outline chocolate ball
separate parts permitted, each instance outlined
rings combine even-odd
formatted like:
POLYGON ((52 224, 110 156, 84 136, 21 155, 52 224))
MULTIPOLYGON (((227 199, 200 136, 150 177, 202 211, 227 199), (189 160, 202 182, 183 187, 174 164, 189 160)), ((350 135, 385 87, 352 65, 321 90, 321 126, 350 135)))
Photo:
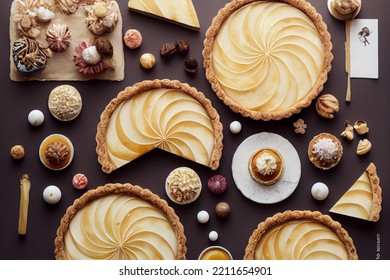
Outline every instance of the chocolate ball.
POLYGON ((226 217, 230 215, 230 210, 231 212, 230 205, 228 203, 224 202, 220 202, 216 205, 215 210, 215 212, 218 217, 222 218, 226 217))

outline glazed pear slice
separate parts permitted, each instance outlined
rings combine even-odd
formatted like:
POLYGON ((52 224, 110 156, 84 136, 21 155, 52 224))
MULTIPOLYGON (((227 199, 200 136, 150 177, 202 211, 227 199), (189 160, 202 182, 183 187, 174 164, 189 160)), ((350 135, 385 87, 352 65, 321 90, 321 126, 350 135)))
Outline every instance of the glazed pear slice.
POLYGON ((335 204, 329 211, 331 212, 374 222, 378 221, 380 217, 382 198, 382 191, 379 184, 380 180, 377 174, 376 166, 372 162, 370 164, 360 177, 355 182, 348 190, 335 204))

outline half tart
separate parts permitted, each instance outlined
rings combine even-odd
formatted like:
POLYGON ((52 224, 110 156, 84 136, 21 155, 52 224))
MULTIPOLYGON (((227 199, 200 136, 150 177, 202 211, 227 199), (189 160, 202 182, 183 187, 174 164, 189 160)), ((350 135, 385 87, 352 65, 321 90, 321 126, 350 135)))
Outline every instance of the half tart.
POLYGON ((108 104, 101 116, 101 120, 97 128, 97 137, 96 135, 98 160, 104 172, 109 173, 144 154, 156 148, 161 149, 209 167, 214 170, 218 168, 222 154, 223 140, 222 128, 217 111, 213 108, 211 102, 200 92, 186 84, 170 80, 154 80, 152 81, 144 81, 127 88, 108 104))
POLYGON ((340 199, 335 204, 329 211, 335 213, 370 221, 377 222, 380 217, 382 198, 382 190, 380 186, 380 180, 377 174, 375 163, 370 163, 370 164, 360 177, 356 181, 340 199))
POLYGON ((254 0, 245 0, 239 1, 233 0, 220 10, 206 33, 203 53, 206 76, 217 96, 235 112, 239 112, 244 116, 264 120, 278 120, 299 112, 305 107, 309 106, 322 90, 333 60, 332 47, 327 27, 322 18, 308 2, 301 0, 264 1, 254 0))
POLYGON ((342 228, 341 224, 335 221, 329 215, 323 215, 317 211, 313 212, 309 211, 290 210, 282 213, 278 213, 259 224, 257 228, 249 239, 245 252, 244 260, 258 260, 262 259, 281 260, 336 260, 345 259, 354 260, 358 259, 357 252, 352 240, 345 229, 342 228))
POLYGON ((115 259, 148 260, 175 259, 184 260, 186 252, 184 229, 173 209, 163 200, 149 190, 129 184, 108 184, 87 192, 78 199, 67 210, 57 231, 57 236, 55 240, 55 258, 60 260, 69 259, 115 259))

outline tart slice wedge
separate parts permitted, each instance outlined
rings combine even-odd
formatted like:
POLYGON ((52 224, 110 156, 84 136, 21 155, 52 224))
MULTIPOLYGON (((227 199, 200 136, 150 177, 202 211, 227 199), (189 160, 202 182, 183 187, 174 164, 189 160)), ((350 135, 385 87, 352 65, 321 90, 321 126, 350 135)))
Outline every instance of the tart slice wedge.
POLYGON ((155 80, 151 81, 144 81, 127 88, 109 103, 101 115, 101 120, 98 125, 96 138, 98 159, 104 173, 110 173, 114 170, 157 148, 185 158, 195 162, 209 167, 214 170, 218 168, 222 152, 222 125, 219 120, 219 116, 209 100, 200 92, 186 84, 170 80, 155 80))
POLYGON ((376 167, 374 163, 370 163, 370 164, 360 177, 355 182, 348 190, 334 205, 329 211, 331 212, 374 222, 378 221, 380 217, 382 198, 382 190, 380 186, 380 180, 378 176, 376 167))
POLYGON ((130 10, 153 17, 177 24, 199 32, 200 26, 196 11, 192 2, 192 0, 147 0, 149 1, 141 0, 129 0, 128 6, 130 10))

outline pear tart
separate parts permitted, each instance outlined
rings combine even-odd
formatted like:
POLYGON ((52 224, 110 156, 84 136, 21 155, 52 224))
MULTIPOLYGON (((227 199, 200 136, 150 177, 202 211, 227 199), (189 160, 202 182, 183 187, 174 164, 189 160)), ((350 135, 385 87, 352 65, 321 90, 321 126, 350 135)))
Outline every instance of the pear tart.
POLYGON ((104 172, 109 173, 125 164, 154 149, 158 148, 214 169, 218 168, 222 152, 222 125, 219 120, 219 116, 209 100, 200 92, 186 84, 169 80, 154 80, 139 83, 127 88, 108 104, 101 116, 101 120, 98 125, 96 138, 98 159, 104 172))
POLYGON ((282 213, 278 213, 271 217, 267 218, 264 222, 260 223, 250 238, 247 246, 245 250, 244 260, 258 260, 262 259, 283 260, 336 260, 345 259, 354 260, 358 259, 356 249, 346 230, 342 228, 341 224, 333 220, 327 215, 323 215, 319 212, 303 211, 286 211, 282 213))
POLYGON ((300 112, 302 108, 309 106, 322 90, 333 60, 332 47, 327 27, 322 18, 308 2, 301 0, 264 1, 252 0, 237 1, 233 0, 218 12, 206 34, 203 53, 206 76, 218 97, 235 112, 254 119, 273 120, 290 117, 292 114, 300 112))
POLYGON ((67 210, 57 231, 57 236, 55 240, 55 259, 87 259, 148 260, 185 259, 186 251, 184 229, 173 209, 163 200, 149 190, 129 184, 108 184, 87 192, 78 199, 67 210))
POLYGON ((380 186, 380 180, 377 174, 375 163, 370 163, 370 164, 360 177, 356 181, 338 201, 334 205, 330 210, 330 212, 370 221, 377 222, 380 217, 382 198, 382 190, 380 186))

